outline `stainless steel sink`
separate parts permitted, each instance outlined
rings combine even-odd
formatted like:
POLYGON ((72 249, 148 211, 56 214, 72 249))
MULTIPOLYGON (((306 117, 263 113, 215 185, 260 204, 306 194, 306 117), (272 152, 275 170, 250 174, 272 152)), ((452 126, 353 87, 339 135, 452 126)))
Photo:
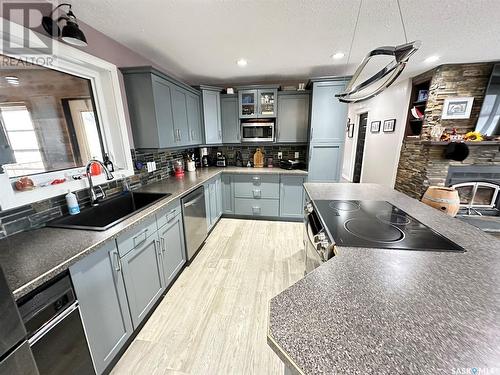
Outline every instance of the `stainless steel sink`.
POLYGON ((53 227, 99 231, 104 231, 125 220, 140 211, 150 206, 159 200, 172 195, 168 193, 163 194, 159 193, 150 193, 128 192, 119 196, 101 201, 98 206, 94 206, 83 209, 80 214, 72 216, 67 216, 53 220, 46 225, 50 227, 53 227))

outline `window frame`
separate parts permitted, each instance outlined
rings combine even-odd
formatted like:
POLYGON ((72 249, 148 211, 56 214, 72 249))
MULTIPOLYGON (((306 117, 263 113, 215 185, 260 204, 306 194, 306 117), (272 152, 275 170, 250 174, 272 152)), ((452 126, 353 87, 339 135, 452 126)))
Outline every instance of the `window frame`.
MULTIPOLYGON (((134 174, 131 152, 131 144, 129 139, 118 69, 115 65, 78 49, 38 33, 0 17, 0 54, 26 61, 34 61, 41 66, 90 80, 94 105, 97 116, 105 151, 109 154, 115 165, 115 178, 130 176, 134 174), (33 53, 20 55, 10 51, 9 46, 16 47, 25 45, 25 35, 30 41, 30 45, 36 45, 32 48, 33 53), (37 45, 32 41, 39 42, 39 47, 52 42, 52 55, 42 55, 37 52, 37 45), (10 26, 5 30, 5 25, 10 26)), ((18 178, 9 178, 6 173, 0 173, 0 211, 10 209, 53 197, 66 194, 68 190, 75 191, 88 188, 88 183, 86 179, 68 181, 62 184, 36 188, 30 191, 19 192, 14 189, 14 183, 18 178)), ((37 174, 29 176, 37 185, 46 182, 71 174, 84 173, 84 167, 74 168, 37 174)), ((97 185, 107 182, 104 175, 93 177, 93 183, 97 185)))

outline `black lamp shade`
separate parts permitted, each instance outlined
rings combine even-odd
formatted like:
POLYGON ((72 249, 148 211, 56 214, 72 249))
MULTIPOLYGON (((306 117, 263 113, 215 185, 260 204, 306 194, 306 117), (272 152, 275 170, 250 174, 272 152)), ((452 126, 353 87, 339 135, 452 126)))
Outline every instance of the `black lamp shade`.
POLYGON ((77 23, 68 20, 66 24, 62 29, 61 36, 62 40, 70 44, 83 47, 87 46, 87 41, 85 36, 83 32, 79 28, 77 23))

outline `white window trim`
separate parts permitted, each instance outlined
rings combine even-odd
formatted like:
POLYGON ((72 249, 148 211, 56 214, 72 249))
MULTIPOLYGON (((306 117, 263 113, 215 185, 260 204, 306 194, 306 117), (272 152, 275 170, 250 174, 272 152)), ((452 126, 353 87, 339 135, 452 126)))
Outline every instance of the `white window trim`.
MULTIPOLYGON (((113 64, 56 40, 52 40, 53 51, 52 55, 44 55, 45 59, 38 59, 36 62, 49 68, 91 80, 95 103, 106 151, 115 163, 115 178, 133 175, 134 173, 123 103, 117 67, 113 64), (47 57, 52 57, 53 61, 48 61, 47 57)), ((0 177, 0 210, 10 209, 64 194, 69 190, 76 191, 89 187, 86 179, 68 181, 62 184, 44 187, 39 187, 30 191, 19 192, 14 189, 13 182, 18 178, 10 179, 4 172, 0 177)), ((25 28, 0 17, 0 54, 20 59, 19 55, 12 54, 8 50, 8 44, 18 43, 22 45, 25 28), (3 29, 6 23, 10 26, 8 31, 3 29)), ((74 174, 81 172, 84 168, 75 168, 61 171, 45 173, 31 176, 35 184, 61 178, 66 174, 74 174)), ((30 37, 39 40, 41 44, 51 39, 45 36, 28 30, 30 37)), ((98 185, 106 182, 104 175, 93 177, 94 184, 98 185)), ((32 55, 24 54, 20 57, 28 59, 42 56, 34 53, 32 55)))

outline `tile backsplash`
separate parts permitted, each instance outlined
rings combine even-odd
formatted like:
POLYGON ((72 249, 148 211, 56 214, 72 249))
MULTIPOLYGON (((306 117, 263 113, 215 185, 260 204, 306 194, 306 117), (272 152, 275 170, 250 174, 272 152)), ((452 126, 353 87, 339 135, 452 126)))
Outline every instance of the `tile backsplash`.
MULTIPOLYGON (((47 222, 58 217, 68 214, 66 203, 64 195, 55 197, 6 211, 0 211, 0 238, 6 237, 10 235, 42 226, 47 222)), ((146 162, 155 161, 157 169, 154 172, 148 173, 146 167, 140 170, 135 169, 135 175, 126 178, 131 191, 141 186, 167 178, 172 173, 174 161, 182 159, 184 153, 192 151, 190 148, 183 150, 155 150, 151 151, 137 150, 131 150, 134 166, 136 161, 146 162)), ((101 185, 108 197, 118 194, 122 191, 122 179, 116 179, 101 185)), ((76 192, 80 208, 83 208, 90 205, 90 200, 87 189, 76 192)))
POLYGON ((228 165, 233 166, 235 165, 237 151, 241 151, 244 167, 249 159, 253 162, 253 156, 258 146, 264 154, 266 165, 267 163, 267 158, 272 157, 274 166, 279 166, 278 152, 282 152, 282 156, 283 160, 291 159, 295 159, 294 153, 299 151, 299 160, 306 161, 307 157, 308 146, 306 144, 302 145, 292 144, 294 145, 282 145, 234 145, 228 146, 212 147, 210 151, 211 156, 215 158, 217 152, 221 152, 226 156, 228 165))

